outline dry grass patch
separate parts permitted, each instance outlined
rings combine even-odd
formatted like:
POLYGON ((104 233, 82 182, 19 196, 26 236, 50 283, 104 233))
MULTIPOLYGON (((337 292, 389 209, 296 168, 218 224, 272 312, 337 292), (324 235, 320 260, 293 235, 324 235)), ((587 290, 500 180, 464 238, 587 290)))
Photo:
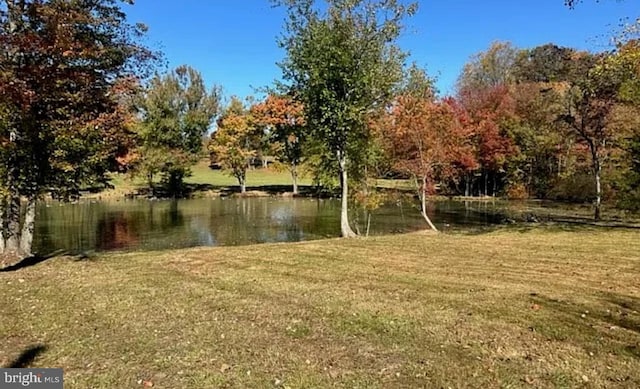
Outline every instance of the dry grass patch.
POLYGON ((582 229, 578 232, 543 229, 517 231, 511 229, 476 235, 423 233, 350 240, 337 239, 311 242, 108 255, 79 263, 63 257, 15 272, 0 274, 0 291, 7 302, 0 307, 0 364, 5 365, 34 344, 46 346, 31 365, 64 367, 68 388, 134 388, 149 380, 160 388, 259 387, 309 388, 314 387, 488 387, 640 387, 640 233, 626 230, 582 229))

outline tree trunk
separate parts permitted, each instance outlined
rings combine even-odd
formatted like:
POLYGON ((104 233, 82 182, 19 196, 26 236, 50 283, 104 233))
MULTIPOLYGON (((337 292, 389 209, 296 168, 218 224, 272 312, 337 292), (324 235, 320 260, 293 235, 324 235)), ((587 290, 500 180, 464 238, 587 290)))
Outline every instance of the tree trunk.
POLYGON ((6 198, 2 197, 0 197, 0 254, 4 254, 6 246, 5 248, 6 243, 5 239, 6 219, 6 198))
POLYGON ((595 221, 599 221, 601 218, 601 199, 602 195, 601 182, 601 165, 598 157, 594 155, 594 168, 596 191, 596 196, 594 218, 595 221))
POLYGON ((470 177, 467 175, 465 178, 465 197, 469 197, 470 195, 470 177))
POLYGON ((342 153, 338 151, 338 158, 340 173, 340 182, 342 191, 341 198, 341 233, 342 237, 348 237, 346 238, 356 237, 356 235, 353 231, 349 223, 348 214, 348 176, 346 166, 346 156, 342 153))
POLYGON ((599 153, 599 145, 588 138, 587 142, 589 146, 591 154, 592 160, 592 167, 595 179, 595 185, 596 195, 594 215, 594 220, 599 221, 601 217, 601 200, 602 196, 601 179, 601 163, 599 153))
POLYGON ((427 189, 427 181, 426 177, 422 177, 422 187, 420 192, 421 208, 421 213, 425 220, 433 231, 438 231, 437 229, 430 219, 427 213, 426 205, 427 189))
POLYGON ((485 198, 488 194, 488 184, 487 177, 487 173, 486 170, 483 174, 484 180, 484 196, 485 198))
POLYGON ((244 175, 242 176, 237 177, 240 186, 241 194, 245 194, 246 192, 246 179, 244 175))
POLYGON ((169 192, 173 198, 182 197, 184 192, 183 183, 184 173, 180 170, 172 170, 169 175, 169 179, 168 188, 169 192))
POLYGON ((367 221, 366 234, 367 238, 369 236, 371 220, 371 212, 367 212, 367 221))
POLYGON ((147 175, 147 180, 148 184, 149 192, 152 197, 155 197, 155 190, 153 180, 153 173, 151 172, 150 171, 147 175))
POLYGON ((7 216, 5 251, 8 253, 18 254, 20 247, 20 199, 19 194, 16 194, 17 190, 12 190, 8 198, 6 214, 7 216))
POLYGON ((494 174, 492 196, 494 197, 496 196, 497 186, 497 173, 495 176, 494 174))
POLYGON ((293 194, 295 195, 299 194, 298 187, 298 177, 297 166, 296 164, 292 164, 290 169, 292 178, 293 188, 293 194))
MULTIPOLYGON (((20 175, 19 170, 19 165, 15 159, 14 153, 11 153, 7 162, 7 175, 5 176, 8 192, 4 206, 4 218, 2 221, 4 253, 17 257, 20 247, 20 193, 17 184, 17 180, 20 175)), ((8 32, 14 34, 22 29, 24 24, 23 17, 26 5, 25 1, 14 1, 6 1, 7 13, 7 20, 9 25, 8 32)), ((9 143, 14 145, 19 141, 21 137, 17 128, 11 127, 9 130, 9 143)), ((11 62, 17 62, 21 53, 14 48, 5 53, 11 62)), ((13 127, 17 123, 11 123, 13 127)))
POLYGON ((20 250, 21 254, 27 257, 32 255, 32 247, 35 223, 37 200, 36 196, 31 196, 28 200, 22 231, 20 239, 20 250))

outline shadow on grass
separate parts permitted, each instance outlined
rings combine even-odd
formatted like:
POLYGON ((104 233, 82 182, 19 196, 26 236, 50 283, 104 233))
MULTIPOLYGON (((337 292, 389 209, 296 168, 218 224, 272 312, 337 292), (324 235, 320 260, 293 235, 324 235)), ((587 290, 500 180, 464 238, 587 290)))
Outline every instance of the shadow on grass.
POLYGON ((148 187, 143 187, 136 190, 135 194, 129 195, 133 197, 162 198, 188 198, 199 192, 204 192, 222 189, 221 187, 208 184, 189 184, 185 183, 179 188, 171 189, 164 185, 155 185, 152 189, 148 187))
POLYGON ((31 267, 58 256, 68 254, 63 250, 58 250, 45 255, 34 255, 25 258, 16 263, 6 267, 0 269, 0 273, 5 272, 11 272, 26 268, 31 267))
POLYGON ((549 318, 543 317, 530 328, 553 340, 577 342, 586 347, 600 348, 599 352, 612 352, 616 354, 621 353, 640 359, 640 298, 609 293, 604 293, 597 303, 592 305, 581 304, 566 300, 561 300, 536 294, 532 295, 532 301, 541 307, 541 312, 547 312, 553 317, 549 318), (595 343, 593 339, 601 339, 595 343))
POLYGON ((25 350, 15 359, 8 364, 5 368, 25 368, 29 367, 34 360, 42 353, 46 351, 47 347, 44 345, 35 345, 30 347, 25 350))
MULTIPOLYGON (((288 194, 292 194, 292 185, 265 185, 261 186, 247 186, 247 192, 261 192, 271 196, 288 194)), ((297 197, 319 197, 326 198, 334 196, 335 194, 329 191, 321 189, 315 186, 307 185, 300 185, 298 188, 298 194, 294 195, 297 197)), ((228 186, 218 188, 222 196, 241 195, 240 186, 228 186)))
MULTIPOLYGON (((200 194, 208 192, 215 192, 224 197, 226 196, 241 195, 240 187, 236 185, 224 185, 200 184, 185 183, 179 191, 173 191, 163 186, 159 185, 154 187, 153 191, 148 188, 140 188, 130 197, 165 198, 189 198, 196 197, 200 194)), ((255 195, 256 192, 261 192, 269 196, 275 196, 287 194, 292 194, 292 185, 263 185, 261 186, 249 186, 246 188, 247 192, 255 192, 252 194, 247 194, 247 196, 255 195)), ((326 198, 335 196, 335 193, 312 185, 299 185, 297 197, 313 197, 326 198)))
POLYGON ((547 221, 537 222, 517 221, 507 220, 509 221, 499 222, 493 224, 473 226, 458 230, 454 230, 454 232, 473 236, 487 234, 499 231, 526 233, 543 230, 551 233, 556 232, 571 232, 580 233, 584 232, 605 231, 635 230, 640 229, 640 226, 630 225, 613 225, 597 224, 587 221, 582 222, 576 221, 572 222, 562 221, 547 221))

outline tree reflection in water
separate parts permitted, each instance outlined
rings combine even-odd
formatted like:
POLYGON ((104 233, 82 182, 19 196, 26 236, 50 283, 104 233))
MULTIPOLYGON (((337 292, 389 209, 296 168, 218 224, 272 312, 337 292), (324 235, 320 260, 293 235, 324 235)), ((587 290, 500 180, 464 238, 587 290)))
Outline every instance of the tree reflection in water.
MULTIPOLYGON (((339 200, 301 198, 267 197, 263 198, 221 198, 153 201, 145 200, 134 200, 107 202, 86 201, 75 204, 46 203, 38 209, 34 248, 41 254, 62 250, 72 253, 115 250, 149 250, 198 246, 237 245, 270 242, 282 242, 318 239, 339 236, 339 200)), ((411 199, 395 200, 373 212, 371 234, 380 234, 410 231, 426 228, 424 222, 411 199)), ((460 202, 430 203, 429 212, 436 224, 459 226, 492 224, 499 220, 490 214, 495 207, 485 204, 467 204, 460 202)))

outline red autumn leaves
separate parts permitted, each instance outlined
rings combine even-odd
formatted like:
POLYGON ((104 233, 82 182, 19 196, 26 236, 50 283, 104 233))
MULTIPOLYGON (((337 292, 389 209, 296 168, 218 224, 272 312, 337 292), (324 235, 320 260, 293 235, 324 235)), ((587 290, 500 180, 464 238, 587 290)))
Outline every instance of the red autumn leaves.
POLYGON ((450 97, 440 100, 408 94, 397 97, 393 105, 376 125, 376 130, 382 138, 396 170, 426 183, 421 190, 432 193, 439 182, 446 181, 455 181, 459 178, 481 168, 495 170, 501 169, 507 158, 517 151, 511 139, 501 132, 501 122, 508 119, 515 107, 506 88, 495 87, 480 94, 464 94, 460 101, 450 97))

